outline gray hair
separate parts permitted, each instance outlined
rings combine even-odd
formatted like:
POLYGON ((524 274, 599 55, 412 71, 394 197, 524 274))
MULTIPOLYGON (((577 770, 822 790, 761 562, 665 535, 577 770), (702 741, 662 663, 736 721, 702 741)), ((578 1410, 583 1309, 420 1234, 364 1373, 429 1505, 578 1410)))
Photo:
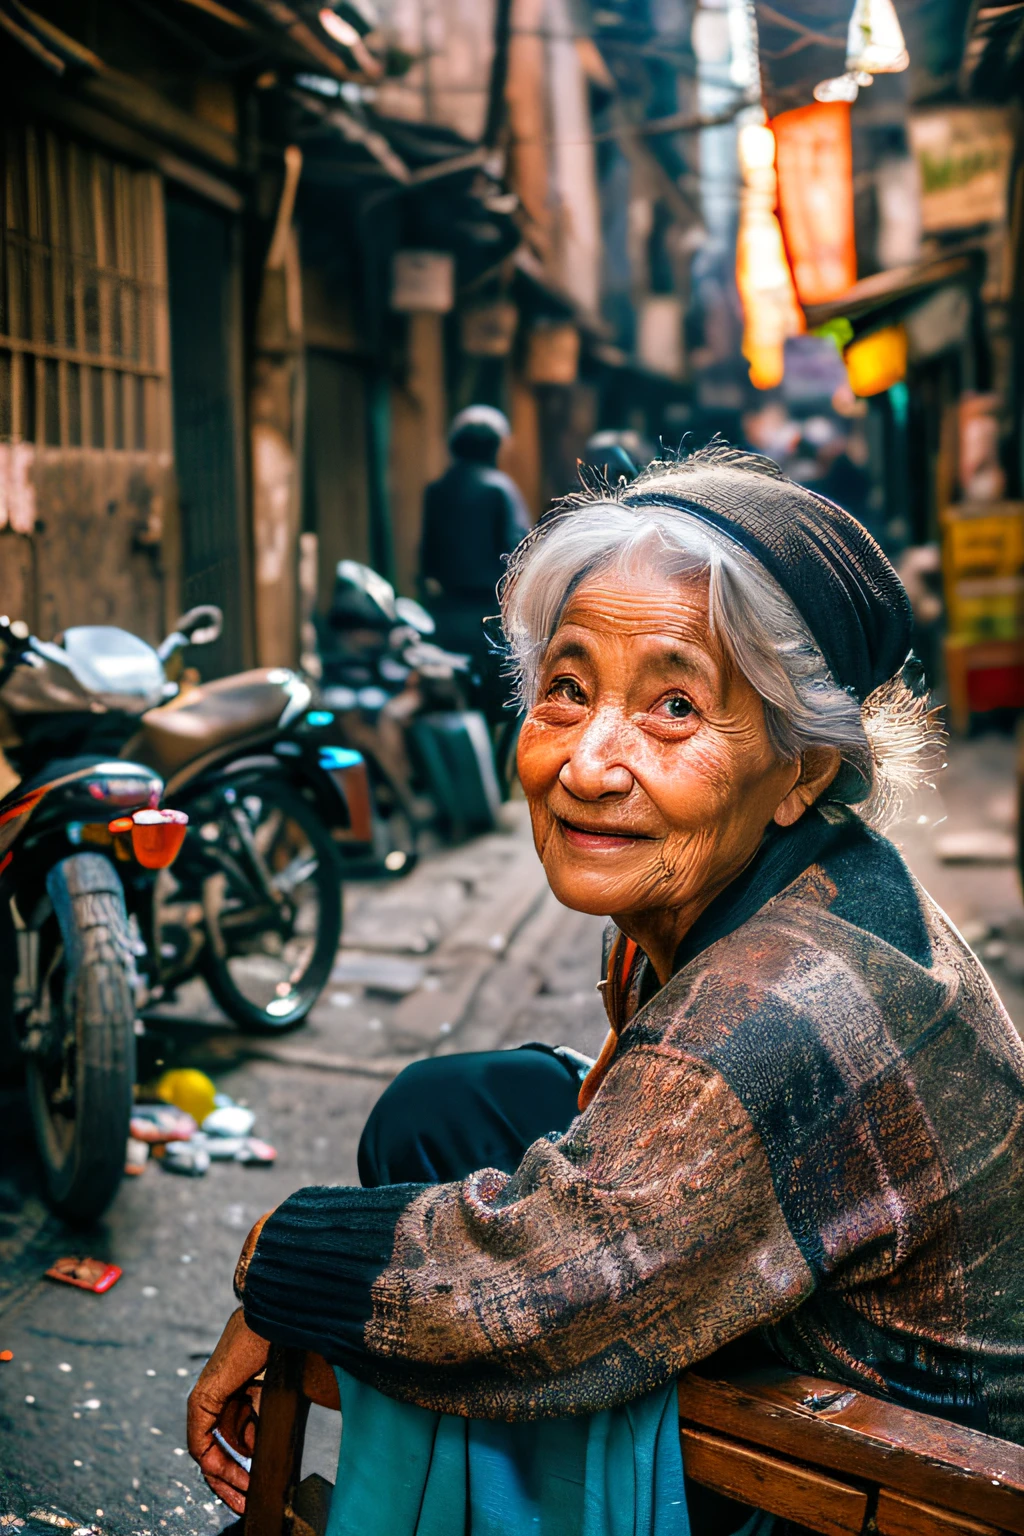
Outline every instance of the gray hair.
POLYGON ((796 760, 812 746, 838 748, 843 765, 822 801, 854 805, 871 825, 887 825, 901 813, 905 801, 937 765, 942 736, 926 698, 917 697, 900 675, 876 690, 863 704, 836 683, 804 620, 777 582, 750 552, 692 512, 667 506, 634 507, 618 500, 606 485, 577 498, 521 545, 511 559, 501 594, 503 626, 520 702, 527 707, 534 703, 542 659, 572 592, 593 574, 613 569, 631 578, 647 575, 707 579, 709 623, 727 654, 762 698, 769 740, 781 759, 796 760))

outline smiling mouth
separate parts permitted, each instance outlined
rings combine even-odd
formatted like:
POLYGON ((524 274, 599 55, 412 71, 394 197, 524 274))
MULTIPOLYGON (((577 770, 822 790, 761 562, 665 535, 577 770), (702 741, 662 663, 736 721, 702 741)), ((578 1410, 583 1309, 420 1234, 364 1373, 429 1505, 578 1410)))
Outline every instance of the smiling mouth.
POLYGON ((556 817, 562 834, 571 846, 588 851, 611 852, 630 847, 641 841, 650 840, 643 834, 604 829, 589 828, 569 821, 561 817, 556 817))

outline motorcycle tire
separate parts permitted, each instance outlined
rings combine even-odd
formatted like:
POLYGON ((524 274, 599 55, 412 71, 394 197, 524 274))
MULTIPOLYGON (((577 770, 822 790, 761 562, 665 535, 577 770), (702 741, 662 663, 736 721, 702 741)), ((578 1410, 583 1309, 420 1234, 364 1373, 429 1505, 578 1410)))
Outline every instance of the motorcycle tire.
POLYGON ((269 780, 239 790, 242 806, 259 803, 261 818, 266 810, 305 838, 316 861, 312 873, 318 904, 315 938, 301 976, 288 980, 288 993, 262 1004, 245 994, 231 962, 245 959, 244 955, 227 953, 228 945, 217 919, 208 914, 204 974, 216 1002, 245 1034, 279 1034, 297 1028, 305 1019, 329 979, 340 940, 342 925, 342 867, 334 844, 315 808, 291 787, 269 780))
POLYGON ((116 871, 102 855, 80 854, 65 860, 50 872, 47 883, 61 937, 45 980, 65 1033, 51 1054, 29 1054, 26 1072, 29 1102, 37 1144, 45 1170, 47 1201, 55 1213, 74 1226, 90 1226, 109 1208, 123 1176, 135 1077, 133 966, 123 892, 116 871))

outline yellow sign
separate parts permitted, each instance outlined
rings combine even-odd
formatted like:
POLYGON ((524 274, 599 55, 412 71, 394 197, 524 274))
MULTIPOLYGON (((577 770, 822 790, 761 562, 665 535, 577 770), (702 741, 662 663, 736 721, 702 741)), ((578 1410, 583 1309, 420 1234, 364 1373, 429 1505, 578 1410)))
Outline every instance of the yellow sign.
POLYGON ((904 379, 907 369, 907 334, 902 324, 881 329, 851 343, 844 352, 850 386, 856 396, 863 398, 882 393, 904 379))
POLYGON ((1024 504, 1010 502, 973 508, 970 503, 948 508, 943 516, 943 564, 946 602, 950 633, 969 640, 1012 639, 1021 634, 1024 611, 1024 504))

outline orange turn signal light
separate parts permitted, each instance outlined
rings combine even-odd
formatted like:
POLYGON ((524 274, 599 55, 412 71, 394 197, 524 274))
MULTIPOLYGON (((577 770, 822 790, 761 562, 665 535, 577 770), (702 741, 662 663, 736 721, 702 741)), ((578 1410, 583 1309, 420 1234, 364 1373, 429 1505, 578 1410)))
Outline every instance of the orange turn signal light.
POLYGON ((143 809, 130 816, 119 817, 108 823, 108 830, 116 839, 119 835, 130 834, 132 852, 139 864, 148 869, 159 869, 168 867, 173 863, 181 849, 187 831, 188 817, 184 812, 168 809, 143 809))

